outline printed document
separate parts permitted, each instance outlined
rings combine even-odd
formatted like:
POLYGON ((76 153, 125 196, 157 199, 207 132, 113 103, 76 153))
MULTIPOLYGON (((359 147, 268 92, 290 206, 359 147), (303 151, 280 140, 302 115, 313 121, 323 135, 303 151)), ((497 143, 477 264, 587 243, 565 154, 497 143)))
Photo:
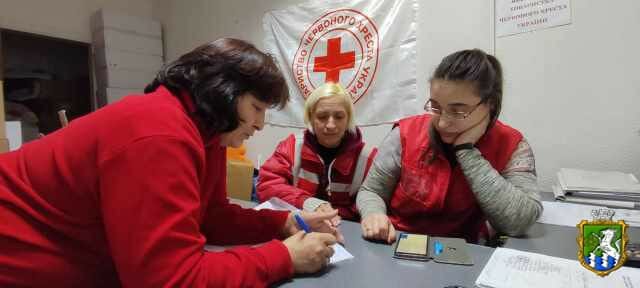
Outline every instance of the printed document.
POLYGON ((504 248, 497 248, 477 279, 475 285, 482 288, 511 288, 515 287, 522 288, 534 287, 555 288, 601 288, 605 287, 628 288, 640 288, 640 268, 621 267, 605 277, 601 277, 583 267, 577 260, 571 260, 539 254, 504 248))

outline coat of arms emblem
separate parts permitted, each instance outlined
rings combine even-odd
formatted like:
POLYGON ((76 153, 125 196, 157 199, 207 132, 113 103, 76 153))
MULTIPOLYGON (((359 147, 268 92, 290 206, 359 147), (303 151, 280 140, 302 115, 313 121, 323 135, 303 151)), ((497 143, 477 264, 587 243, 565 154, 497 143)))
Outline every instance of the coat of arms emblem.
POLYGON ((577 225, 579 232, 577 240, 578 244, 578 254, 579 260, 583 267, 603 277, 614 271, 622 266, 626 259, 625 248, 628 240, 627 231, 627 225, 623 220, 613 221, 612 218, 615 211, 608 209, 597 209, 592 211, 593 221, 583 220, 577 225))

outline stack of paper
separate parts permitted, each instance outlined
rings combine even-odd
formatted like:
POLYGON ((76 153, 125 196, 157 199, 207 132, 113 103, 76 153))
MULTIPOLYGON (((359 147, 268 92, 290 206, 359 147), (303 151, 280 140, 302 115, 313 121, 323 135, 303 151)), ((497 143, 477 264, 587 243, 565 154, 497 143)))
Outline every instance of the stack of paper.
POLYGON ((614 171, 594 171, 562 168, 558 174, 558 185, 553 187, 553 192, 557 200, 569 202, 599 205, 616 208, 623 208, 640 209, 640 183, 633 174, 614 171))
MULTIPOLYGON (((542 201, 543 211, 541 217, 536 221, 540 223, 574 227, 583 220, 593 220, 592 212, 602 208, 598 206, 581 204, 554 202, 542 201)), ((640 210, 620 209, 612 209, 614 212, 612 219, 614 221, 623 220, 632 227, 640 227, 640 210)))
POLYGON ((605 277, 601 277, 581 266, 578 261, 504 248, 497 248, 477 279, 475 285, 482 288, 511 288, 515 287, 522 288, 535 287, 556 288, 576 288, 631 287, 640 287, 640 269, 636 268, 622 267, 605 277))

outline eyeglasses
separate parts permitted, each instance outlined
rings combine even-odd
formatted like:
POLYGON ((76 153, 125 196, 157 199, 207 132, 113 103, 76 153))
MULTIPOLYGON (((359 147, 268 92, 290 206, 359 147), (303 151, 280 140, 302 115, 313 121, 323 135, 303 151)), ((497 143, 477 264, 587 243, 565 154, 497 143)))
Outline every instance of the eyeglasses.
POLYGON ((460 111, 452 111, 449 109, 445 109, 433 107, 431 98, 425 103, 424 110, 436 115, 440 115, 443 117, 454 120, 463 120, 469 117, 484 101, 481 100, 478 104, 474 105, 472 109, 466 112, 460 111))

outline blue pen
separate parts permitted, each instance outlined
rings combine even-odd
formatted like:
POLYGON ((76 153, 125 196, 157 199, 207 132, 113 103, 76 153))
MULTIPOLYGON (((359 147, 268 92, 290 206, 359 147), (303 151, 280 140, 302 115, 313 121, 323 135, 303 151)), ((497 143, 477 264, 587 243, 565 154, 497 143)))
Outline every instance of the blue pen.
POLYGON ((298 214, 294 214, 294 217, 298 225, 301 229, 305 231, 305 233, 310 233, 311 231, 309 227, 304 221, 302 217, 298 214))

